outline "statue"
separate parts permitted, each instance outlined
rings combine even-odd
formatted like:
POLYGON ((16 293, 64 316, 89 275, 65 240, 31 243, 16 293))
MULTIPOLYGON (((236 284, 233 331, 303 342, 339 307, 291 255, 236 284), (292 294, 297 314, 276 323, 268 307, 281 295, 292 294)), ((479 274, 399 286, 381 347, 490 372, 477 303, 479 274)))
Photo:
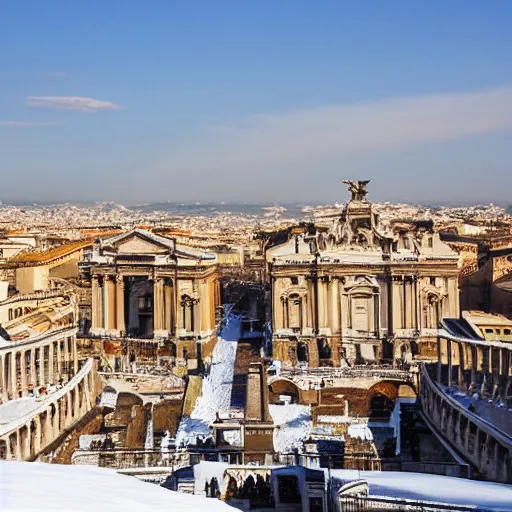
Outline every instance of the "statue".
POLYGON ((365 200, 366 196, 368 193, 367 189, 367 185, 371 180, 361 181, 342 180, 342 183, 348 185, 348 188, 352 195, 351 200, 354 201, 361 201, 365 200))

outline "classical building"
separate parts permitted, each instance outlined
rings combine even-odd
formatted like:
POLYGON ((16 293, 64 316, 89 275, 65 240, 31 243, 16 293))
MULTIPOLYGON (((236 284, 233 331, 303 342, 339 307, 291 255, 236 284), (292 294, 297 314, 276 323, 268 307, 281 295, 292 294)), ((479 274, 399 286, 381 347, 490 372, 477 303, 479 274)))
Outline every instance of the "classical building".
POLYGON ((459 316, 458 254, 441 240, 431 221, 412 219, 396 220, 383 227, 366 196, 366 182, 347 182, 353 197, 338 215, 328 218, 323 225, 301 225, 289 231, 285 240, 266 249, 271 299, 271 320, 273 343, 273 357, 284 362, 285 366, 305 363, 312 367, 361 363, 365 362, 406 360, 414 357, 434 357, 438 323, 443 316, 459 316))
POLYGON ((196 341, 211 339, 215 334, 215 323, 216 308, 220 303, 217 269, 217 258, 215 254, 180 245, 173 239, 157 235, 145 230, 136 228, 128 232, 100 240, 80 264, 82 275, 91 281, 91 295, 90 328, 87 334, 94 337, 151 340, 181 340, 185 342, 172 347, 179 352, 176 356, 186 360, 196 358, 196 341))

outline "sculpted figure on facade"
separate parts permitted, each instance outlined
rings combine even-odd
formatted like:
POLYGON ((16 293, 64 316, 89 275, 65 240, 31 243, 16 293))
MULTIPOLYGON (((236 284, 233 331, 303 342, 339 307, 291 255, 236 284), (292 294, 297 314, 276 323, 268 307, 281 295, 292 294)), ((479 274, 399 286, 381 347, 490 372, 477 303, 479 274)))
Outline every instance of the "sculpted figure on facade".
POLYGON ((346 184, 351 194, 351 201, 364 201, 368 193, 367 186, 370 180, 358 181, 346 180, 342 180, 342 183, 346 184))

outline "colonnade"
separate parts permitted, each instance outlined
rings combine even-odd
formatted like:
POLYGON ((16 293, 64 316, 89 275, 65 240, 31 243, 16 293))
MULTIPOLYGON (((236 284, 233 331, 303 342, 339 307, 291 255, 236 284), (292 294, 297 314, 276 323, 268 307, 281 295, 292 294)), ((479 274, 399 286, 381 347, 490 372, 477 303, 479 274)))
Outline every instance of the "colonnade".
POLYGON ((495 426, 472 413, 437 386, 424 365, 421 372, 421 390, 420 394, 421 404, 427 422, 432 424, 459 452, 463 457, 477 468, 480 474, 490 480, 506 483, 512 483, 512 437, 495 426))
MULTIPOLYGON (((126 332, 125 311, 125 276, 119 274, 115 275, 106 274, 101 276, 93 274, 92 281, 92 334, 101 333, 123 336, 126 332)), ((176 313, 176 298, 172 279, 165 277, 156 277, 153 281, 153 328, 155 337, 173 335, 179 323, 176 313)), ((193 305, 197 305, 197 301, 193 305)), ((181 323, 185 324, 185 320, 181 323)))
POLYGON ((448 386, 457 385, 460 391, 466 391, 470 393, 478 391, 483 395, 507 402, 512 399, 510 395, 512 379, 511 369, 512 365, 512 344, 497 341, 460 339, 447 334, 441 334, 437 343, 437 365, 435 378, 438 382, 448 386))
POLYGON ((108 332, 116 331, 119 334, 124 334, 126 329, 125 324, 125 301, 124 297, 125 293, 125 286, 124 277, 120 275, 106 275, 100 276, 96 274, 92 276, 92 323, 91 327, 93 330, 102 329, 108 332))
POLYGON ((96 399, 101 390, 99 383, 97 371, 97 364, 93 359, 89 359, 76 375, 65 385, 60 389, 49 395, 32 410, 26 414, 9 422, 0 425, 0 459, 34 460, 40 452, 46 448, 60 436, 65 429, 73 425, 96 405, 96 399))
POLYGON ((78 363, 76 341, 76 328, 67 328, 31 338, 27 341, 11 342, 4 346, 0 347, 0 395, 1 403, 27 396, 30 390, 42 386, 66 382, 78 371, 78 363))
MULTIPOLYGON (((158 276, 151 278, 153 285, 153 337, 184 336, 211 334, 215 327, 215 313, 217 281, 205 280, 184 280, 178 283, 174 277, 158 276), (186 284, 192 282, 192 286, 186 284)), ((128 327, 126 324, 126 296, 125 292, 126 278, 138 276, 119 274, 92 274, 92 304, 91 335, 102 335, 125 336, 128 327)), ((148 277, 146 273, 138 277, 148 277)))

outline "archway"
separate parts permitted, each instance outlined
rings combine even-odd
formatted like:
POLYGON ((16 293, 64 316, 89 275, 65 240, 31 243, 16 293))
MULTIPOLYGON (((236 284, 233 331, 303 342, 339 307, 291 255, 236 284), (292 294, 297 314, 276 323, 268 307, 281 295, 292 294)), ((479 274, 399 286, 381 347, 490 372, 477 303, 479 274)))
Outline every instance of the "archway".
POLYGON ((371 421, 388 422, 395 405, 396 400, 398 396, 398 385, 399 384, 385 381, 381 381, 370 388, 368 394, 368 415, 371 421))
POLYGON ((272 382, 269 386, 270 393, 269 394, 269 402, 276 404, 281 403, 280 396, 290 396, 290 403, 299 403, 300 399, 300 390, 298 386, 293 382, 287 379, 277 379, 272 382))

